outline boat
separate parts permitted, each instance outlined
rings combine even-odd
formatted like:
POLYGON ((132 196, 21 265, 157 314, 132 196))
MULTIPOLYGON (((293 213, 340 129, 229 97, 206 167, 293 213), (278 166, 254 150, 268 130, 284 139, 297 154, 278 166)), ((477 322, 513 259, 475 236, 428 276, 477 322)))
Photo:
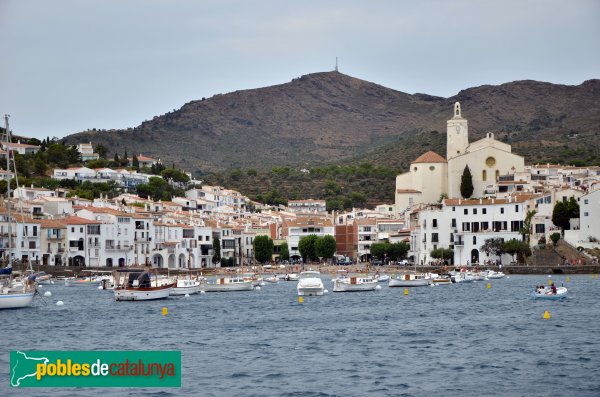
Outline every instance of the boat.
MULTIPOLYGON (((27 277, 20 283, 15 283, 13 279, 12 258, 13 255, 12 250, 13 245, 12 236, 12 229, 11 206, 9 201, 6 205, 7 210, 8 232, 7 230, 8 240, 8 251, 7 253, 8 263, 6 267, 0 270, 0 309, 12 309, 28 307, 32 304, 33 298, 36 292, 35 279, 35 275, 33 274, 27 277)), ((5 115, 5 128, 7 147, 8 149, 10 142, 10 130, 8 122, 8 115, 5 115)), ((10 170, 11 151, 7 149, 6 162, 6 170, 10 170)), ((7 198, 11 198, 11 183, 7 183, 7 198)), ((14 178, 18 185, 17 172, 16 167, 14 167, 14 178)), ((13 161, 14 164, 14 157, 12 157, 13 161)))
POLYGON ((65 278, 64 281, 65 286, 70 286, 97 287, 101 285, 101 281, 90 275, 91 276, 83 277, 75 277, 65 278))
POLYGON ((232 277, 219 277, 215 280, 210 282, 205 282, 200 284, 200 291, 211 292, 219 292, 242 291, 248 291, 253 290, 254 286, 252 280, 246 280, 241 277, 236 276, 232 277))
POLYGON ((468 282, 472 282, 476 281, 476 278, 473 272, 465 270, 464 268, 459 271, 450 271, 451 281, 454 283, 468 282))
POLYGON ((390 276, 386 274, 385 274, 378 276, 375 278, 377 282, 383 283, 384 282, 388 282, 390 280, 390 276))
POLYGON ((200 281, 194 280, 190 278, 186 278, 184 279, 177 279, 176 284, 170 292, 170 295, 176 296, 177 295, 184 295, 188 294, 189 295, 198 293, 200 290, 200 281))
POLYGON ((431 282, 434 285, 448 285, 452 284, 452 281, 450 275, 446 274, 438 275, 440 274, 430 274, 431 282))
POLYGON ((544 288, 537 288, 532 291, 531 295, 533 299, 554 300, 558 300, 566 298, 568 291, 566 287, 558 287, 556 290, 556 294, 552 293, 551 287, 546 287, 544 288))
POLYGON ((172 289, 176 283, 163 280, 159 281, 156 277, 152 282, 148 269, 119 269, 113 276, 115 281, 114 294, 116 301, 130 301, 153 300, 168 298, 172 289))
POLYGON ((368 276, 350 276, 352 277, 339 278, 333 279, 333 292, 343 292, 366 291, 371 291, 375 290, 378 284, 377 280, 372 277, 368 276))
POLYGON ((299 275, 295 273, 287 273, 283 278, 284 281, 298 281, 299 279, 299 275))
POLYGON ((274 275, 267 277, 263 277, 263 281, 270 283, 278 283, 279 279, 276 275, 274 275))
POLYGON ((500 279, 505 277, 505 274, 502 272, 498 271, 494 271, 490 269, 484 271, 484 273, 488 280, 489 279, 500 279))
POLYGON ((35 273, 36 277, 36 283, 39 285, 50 285, 54 284, 54 280, 51 278, 54 277, 50 274, 48 274, 43 271, 35 273))
POLYGON ((300 273, 297 286, 297 292, 299 296, 322 296, 324 293, 324 286, 318 271, 311 270, 300 273))
POLYGON ((426 276, 428 275, 421 273, 404 273, 397 275, 392 275, 389 281, 389 287, 414 287, 427 286, 431 284, 431 279, 426 276))
POLYGON ((3 269, 0 269, 0 309, 8 309, 23 308, 31 305, 34 296, 36 292, 35 283, 35 277, 31 276, 27 278, 22 282, 16 283, 12 278, 12 267, 9 262, 9 266, 3 269))

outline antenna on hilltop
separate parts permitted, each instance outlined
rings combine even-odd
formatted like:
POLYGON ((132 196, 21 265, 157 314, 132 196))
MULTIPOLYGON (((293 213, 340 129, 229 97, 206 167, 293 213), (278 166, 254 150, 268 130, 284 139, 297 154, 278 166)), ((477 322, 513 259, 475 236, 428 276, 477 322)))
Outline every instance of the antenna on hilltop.
POLYGON ((335 72, 339 72, 338 65, 338 57, 336 56, 335 72))

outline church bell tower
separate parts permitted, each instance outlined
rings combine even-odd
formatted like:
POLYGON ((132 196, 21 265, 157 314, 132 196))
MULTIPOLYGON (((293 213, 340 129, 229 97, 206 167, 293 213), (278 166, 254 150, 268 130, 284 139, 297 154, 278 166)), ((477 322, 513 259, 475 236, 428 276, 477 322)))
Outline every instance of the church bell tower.
POLYGON ((460 155, 464 154, 468 146, 468 123, 466 119, 462 118, 460 103, 456 102, 454 105, 454 115, 451 119, 447 121, 447 155, 446 159, 449 160, 460 155))

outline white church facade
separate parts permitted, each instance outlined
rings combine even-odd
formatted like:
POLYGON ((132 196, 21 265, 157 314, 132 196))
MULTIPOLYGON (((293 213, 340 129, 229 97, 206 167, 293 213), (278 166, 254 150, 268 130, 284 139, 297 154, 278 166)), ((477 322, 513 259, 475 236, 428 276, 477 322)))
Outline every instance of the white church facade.
POLYGON ((455 102, 453 118, 447 121, 447 148, 446 159, 434 152, 427 152, 412 162, 409 171, 396 177, 395 205, 398 213, 402 212, 413 205, 422 203, 426 204, 438 202, 443 194, 450 198, 462 198, 460 192, 461 178, 467 165, 472 176, 473 192, 470 198, 479 198, 484 196, 487 185, 495 185, 499 176, 525 171, 524 158, 511 152, 511 146, 496 140, 491 132, 482 139, 469 144, 468 131, 468 120, 462 117, 460 103, 455 102))

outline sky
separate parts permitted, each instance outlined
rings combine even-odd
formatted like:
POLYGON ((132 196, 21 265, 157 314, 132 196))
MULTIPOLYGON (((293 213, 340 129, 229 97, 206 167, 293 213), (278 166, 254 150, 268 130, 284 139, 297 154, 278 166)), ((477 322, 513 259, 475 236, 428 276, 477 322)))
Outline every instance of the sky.
POLYGON ((63 136, 93 128, 106 129, 135 127, 144 121, 178 108, 190 101, 218 94, 285 83, 304 74, 333 70, 338 57, 339 72, 400 91, 450 97, 467 88, 527 79, 572 85, 600 76, 600 0, 412 0, 304 0, 300 1, 232 0, 0 0, 0 115, 9 114, 12 133, 42 139, 63 136))

